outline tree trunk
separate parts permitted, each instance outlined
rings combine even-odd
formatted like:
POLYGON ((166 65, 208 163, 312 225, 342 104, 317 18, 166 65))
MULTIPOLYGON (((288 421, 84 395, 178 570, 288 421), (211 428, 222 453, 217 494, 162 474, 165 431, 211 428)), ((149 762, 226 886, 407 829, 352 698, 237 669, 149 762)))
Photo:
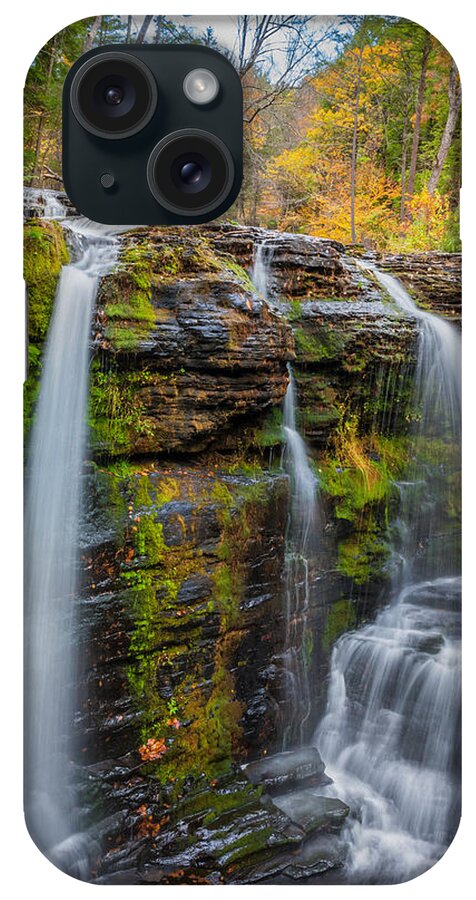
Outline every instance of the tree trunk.
POLYGON ((142 44, 146 35, 148 29, 153 17, 152 15, 148 16, 144 16, 143 22, 137 37, 136 43, 142 44))
MULTIPOLYGON (((40 162, 41 146, 43 138, 44 127, 47 116, 47 111, 42 108, 39 118, 36 144, 35 149, 35 159, 34 166, 30 182, 30 186, 34 186, 35 180, 38 179, 38 186, 41 187, 41 166, 40 162)), ((51 43, 46 82, 46 95, 48 95, 51 83, 56 49, 56 45, 59 34, 53 37, 51 43)))
POLYGON ((406 194, 407 200, 411 200, 414 191, 420 136, 421 121, 424 99, 428 61, 431 45, 431 36, 427 33, 422 51, 422 58, 418 89, 416 110, 411 151, 410 166, 406 194))
POLYGON ((442 172, 451 144, 458 118, 459 111, 461 104, 461 87, 456 66, 453 60, 450 67, 449 83, 449 110, 439 149, 437 155, 428 183, 428 193, 433 194, 436 188, 442 172))
POLYGON ((126 44, 130 42, 131 35, 132 21, 132 16, 128 14, 127 21, 126 44))
POLYGON ((156 44, 160 44, 162 39, 162 34, 163 16, 157 15, 155 18, 155 37, 154 39, 156 44))
POLYGON ((406 178, 406 173, 408 149, 408 129, 409 117, 408 100, 405 105, 405 109, 403 129, 402 140, 402 151, 401 174, 401 187, 400 210, 400 222, 403 222, 405 215, 406 178))
POLYGON ((351 234, 351 239, 352 243, 356 243, 355 217, 356 179, 357 150, 358 142, 358 120, 360 100, 362 67, 363 48, 359 49, 357 78, 354 111, 351 165, 351 207, 350 212, 351 234))
POLYGON ((101 26, 102 16, 96 16, 90 27, 87 35, 84 42, 83 47, 83 52, 86 52, 92 49, 93 44, 97 34, 101 26))

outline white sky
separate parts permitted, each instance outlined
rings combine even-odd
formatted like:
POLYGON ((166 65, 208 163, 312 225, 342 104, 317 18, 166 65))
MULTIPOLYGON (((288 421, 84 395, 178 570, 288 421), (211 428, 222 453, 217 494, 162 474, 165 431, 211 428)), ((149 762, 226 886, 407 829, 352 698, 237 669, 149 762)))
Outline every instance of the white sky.
MULTIPOLYGON (((176 16, 166 17, 177 23, 191 28, 198 33, 203 33, 210 25, 219 44, 218 45, 232 52, 236 50, 237 36, 237 16, 176 16)), ((316 39, 322 37, 328 28, 332 26, 340 31, 343 35, 351 32, 351 26, 342 21, 342 17, 326 16, 314 16, 310 21, 307 28, 315 34, 316 39)), ((285 61, 285 36, 276 35, 269 44, 269 51, 270 65, 266 73, 273 79, 279 76, 285 61)), ((320 46, 320 50, 326 57, 333 58, 336 54, 336 47, 334 41, 326 40, 320 46)), ((144 16, 134 16, 132 33, 136 34, 140 28, 144 16)), ((153 39, 156 24, 152 21, 146 36, 146 41, 153 39)), ((121 16, 122 20, 127 20, 127 16, 121 16)))

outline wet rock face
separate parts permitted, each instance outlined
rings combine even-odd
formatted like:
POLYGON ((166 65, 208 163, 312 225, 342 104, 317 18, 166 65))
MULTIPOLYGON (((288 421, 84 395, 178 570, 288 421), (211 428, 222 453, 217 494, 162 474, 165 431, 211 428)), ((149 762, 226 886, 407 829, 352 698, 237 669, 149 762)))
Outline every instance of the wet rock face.
POLYGON ((359 416, 361 430, 371 426, 377 416, 389 431, 404 428, 411 395, 403 389, 415 362, 416 342, 415 320, 400 313, 383 297, 376 300, 308 301, 301 304, 293 319, 296 358, 294 369, 299 391, 299 423, 306 440, 318 448, 325 448, 331 440, 344 408, 359 416), (390 383, 394 395, 399 393, 401 402, 397 405, 385 404, 390 383))
POLYGON ((199 452, 214 443, 222 444, 235 428, 281 402, 287 386, 286 363, 292 356, 292 334, 285 318, 258 296, 244 271, 229 258, 212 251, 202 235, 180 231, 164 233, 152 228, 125 238, 120 270, 102 280, 95 331, 95 347, 102 359, 93 400, 97 399, 93 429, 98 454, 107 449, 117 456, 125 451, 133 455, 199 452), (107 398, 101 398, 101 387, 108 385, 106 372, 114 380, 119 408, 132 408, 118 441, 101 427, 107 416, 107 398))
POLYGON ((65 192, 60 190, 33 188, 25 188, 23 194, 23 213, 25 219, 34 218, 39 218, 53 216, 72 216, 77 214, 65 192))
POLYGON ((371 617, 379 602, 391 490, 404 448, 399 442, 407 417, 416 333, 414 320, 399 313, 373 278, 335 242, 222 225, 193 229, 141 229, 124 236, 118 270, 102 281, 93 337, 91 412, 95 467, 88 483, 89 506, 82 533, 84 585, 82 604, 83 702, 77 716, 78 752, 90 796, 95 797, 103 849, 95 875, 103 883, 287 883, 341 866, 346 852, 340 832, 348 809, 327 795, 324 763, 315 747, 280 754, 289 701, 283 571, 290 484, 278 465, 283 441, 281 406, 288 382, 286 363, 291 359, 299 396, 298 423, 321 478, 325 526, 316 555, 309 563, 309 591, 305 622, 306 672, 313 691, 313 707, 304 739, 309 741, 325 699, 331 647, 340 635, 371 617), (270 242, 271 299, 268 303, 248 281, 255 244, 266 235, 270 242), (342 431, 338 456, 334 437, 344 421, 353 427, 342 431), (361 436, 372 429, 376 439, 370 448, 361 436))
POLYGON ((347 247, 333 240, 302 235, 268 231, 260 228, 221 224, 206 227, 216 248, 232 254, 247 268, 251 268, 256 245, 265 241, 272 268, 270 283, 271 294, 277 297, 292 299, 342 298, 372 299, 354 257, 363 257, 399 278, 405 287, 422 307, 458 322, 461 316, 461 254, 433 251, 396 254, 367 251, 355 246, 347 247))
MULTIPOLYGON (((286 765, 293 778, 285 784, 296 787, 292 793, 283 793, 287 786, 281 781, 278 793, 268 794, 256 780, 258 762, 255 767, 252 782, 235 767, 225 775, 206 782, 202 777, 192 789, 186 787, 180 797, 161 818, 154 802, 139 807, 133 826, 143 839, 113 849, 105 855, 97 882, 104 883, 172 884, 177 883, 232 884, 257 883, 272 879, 277 883, 323 873, 342 866, 345 860, 346 848, 339 835, 350 809, 339 800, 319 794, 319 788, 303 787, 299 777, 300 770, 306 775, 302 757, 308 753, 308 763, 313 753, 319 755, 312 747, 286 754, 286 765)), ((275 765, 283 772, 284 763, 275 756, 275 765)), ((321 774, 319 784, 326 785, 326 776, 321 774)))
POLYGON ((127 778, 133 771, 144 778, 155 773, 161 784, 229 766, 232 757, 245 759, 275 739, 275 712, 267 687, 272 659, 282 644, 283 627, 280 590, 287 508, 287 480, 282 476, 263 476, 259 481, 173 467, 166 475, 150 466, 124 477, 101 471, 92 478, 88 521, 84 529, 83 564, 87 578, 82 603, 82 654, 85 661, 84 704, 77 721, 82 761, 100 769, 106 759, 114 758, 127 778))
POLYGON ((376 263, 382 269, 398 277, 408 291, 423 308, 456 322, 461 321, 462 284, 461 253, 428 252, 405 254, 375 254, 376 263))
POLYGON ((269 290, 271 296, 281 300, 298 298, 341 297, 357 297, 364 296, 360 285, 359 271, 352 259, 346 256, 344 246, 337 241, 302 235, 268 231, 258 228, 219 225, 208 227, 213 245, 217 250, 232 254, 247 268, 252 268, 256 247, 265 242, 264 254, 271 266, 269 290))

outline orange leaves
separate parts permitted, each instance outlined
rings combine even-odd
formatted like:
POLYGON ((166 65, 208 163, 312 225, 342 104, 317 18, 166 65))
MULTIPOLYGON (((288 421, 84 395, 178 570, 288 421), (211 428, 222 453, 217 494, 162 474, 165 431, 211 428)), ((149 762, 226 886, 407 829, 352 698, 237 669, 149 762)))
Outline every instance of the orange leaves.
POLYGON ((166 753, 167 749, 165 742, 162 738, 149 738, 146 743, 139 748, 139 754, 142 760, 145 762, 153 761, 161 758, 166 753))
POLYGON ((179 720, 175 717, 173 718, 169 718, 167 722, 168 727, 172 727, 175 729, 179 729, 180 725, 180 724, 179 720))
POLYGON ((164 825, 168 823, 170 817, 166 814, 157 822, 155 822, 152 815, 148 814, 147 810, 147 806, 144 804, 138 808, 137 812, 141 817, 137 830, 140 837, 155 837, 164 825))

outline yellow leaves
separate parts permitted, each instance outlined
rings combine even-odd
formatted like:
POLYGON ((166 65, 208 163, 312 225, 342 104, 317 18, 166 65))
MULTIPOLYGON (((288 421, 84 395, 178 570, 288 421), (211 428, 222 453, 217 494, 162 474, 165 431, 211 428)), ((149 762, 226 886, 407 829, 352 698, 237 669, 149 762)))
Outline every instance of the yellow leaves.
POLYGON ((451 213, 448 197, 443 196, 436 191, 431 195, 424 189, 412 197, 408 205, 409 218, 402 227, 400 246, 404 251, 438 249, 447 229, 451 213))
POLYGON ((149 738, 145 744, 139 748, 139 754, 142 760, 145 762, 153 761, 161 758, 166 753, 167 749, 165 742, 162 738, 149 738))

